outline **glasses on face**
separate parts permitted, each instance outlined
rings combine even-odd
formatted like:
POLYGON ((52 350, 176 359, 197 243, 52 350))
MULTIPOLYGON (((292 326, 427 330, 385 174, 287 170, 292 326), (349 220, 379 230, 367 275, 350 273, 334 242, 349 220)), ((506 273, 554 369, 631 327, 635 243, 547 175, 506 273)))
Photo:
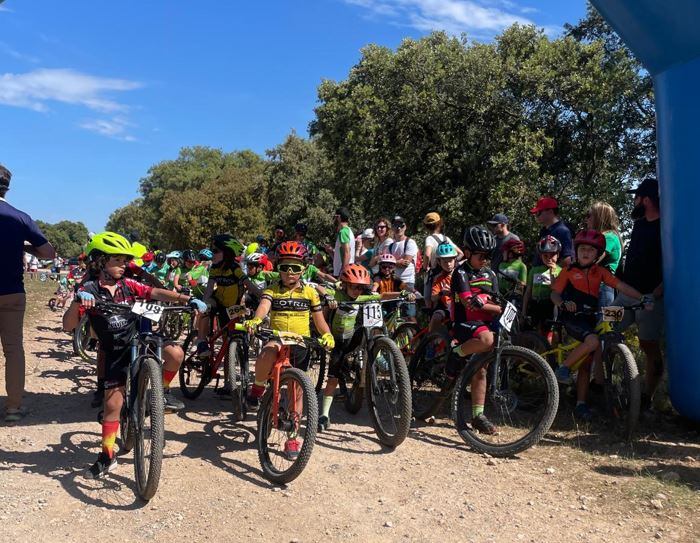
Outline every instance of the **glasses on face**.
POLYGON ((294 274, 299 274, 303 272, 305 266, 298 264, 282 264, 278 265, 279 272, 294 274))
POLYGON ((406 225, 404 224, 393 224, 392 227, 395 230, 399 230, 403 228, 405 228, 406 225))
POLYGON ((379 224, 381 225, 377 225, 375 229, 378 230, 380 230, 387 229, 387 225, 383 224, 379 224))

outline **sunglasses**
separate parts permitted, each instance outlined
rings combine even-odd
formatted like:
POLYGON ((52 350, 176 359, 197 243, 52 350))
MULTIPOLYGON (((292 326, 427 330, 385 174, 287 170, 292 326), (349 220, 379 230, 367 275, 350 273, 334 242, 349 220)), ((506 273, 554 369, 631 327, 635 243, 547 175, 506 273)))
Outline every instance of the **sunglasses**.
POLYGON ((304 266, 299 264, 279 264, 278 268, 280 272, 296 274, 301 274, 304 270, 304 266))
POLYGON ((404 224, 399 224, 397 223, 392 225, 392 228, 397 230, 403 228, 405 228, 406 225, 404 224))
POLYGON ((378 230, 381 229, 386 229, 387 227, 387 225, 381 224, 382 225, 378 225, 374 228, 378 230))

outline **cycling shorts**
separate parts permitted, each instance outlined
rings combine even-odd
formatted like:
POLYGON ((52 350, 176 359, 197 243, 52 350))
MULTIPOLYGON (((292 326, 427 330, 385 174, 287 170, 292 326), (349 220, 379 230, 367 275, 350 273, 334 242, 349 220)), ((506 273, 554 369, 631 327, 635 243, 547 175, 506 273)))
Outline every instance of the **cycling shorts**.
POLYGON ((574 338, 579 341, 584 341, 587 336, 592 334, 596 334, 595 328, 597 323, 596 317, 587 315, 573 316, 568 315, 564 311, 561 315, 561 319, 569 336, 574 338))
POLYGON ((452 330, 453 337, 460 343, 463 343, 469 340, 478 337, 483 331, 490 331, 489 323, 482 321, 469 321, 462 323, 454 323, 452 330))

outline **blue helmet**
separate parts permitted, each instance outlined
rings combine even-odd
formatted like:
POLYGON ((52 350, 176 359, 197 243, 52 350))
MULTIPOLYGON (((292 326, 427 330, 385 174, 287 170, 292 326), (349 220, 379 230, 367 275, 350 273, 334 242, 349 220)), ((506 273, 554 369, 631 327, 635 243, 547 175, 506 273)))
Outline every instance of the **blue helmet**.
POLYGON ((205 249, 200 250, 198 254, 198 257, 202 260, 212 260, 213 256, 213 254, 211 250, 207 248, 203 248, 205 249))
POLYGON ((451 243, 447 242, 442 242, 437 246, 436 254, 438 258, 450 258, 457 257, 458 254, 455 248, 451 243))
POLYGON ((179 259, 183 258, 182 257, 182 253, 179 251, 172 251, 166 255, 166 258, 169 260, 174 258, 179 259))

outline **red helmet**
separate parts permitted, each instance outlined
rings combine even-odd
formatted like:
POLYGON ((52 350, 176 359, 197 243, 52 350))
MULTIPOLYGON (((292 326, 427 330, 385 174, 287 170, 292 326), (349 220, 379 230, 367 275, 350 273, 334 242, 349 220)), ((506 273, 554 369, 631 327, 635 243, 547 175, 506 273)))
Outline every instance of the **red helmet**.
POLYGON ((502 244, 501 250, 503 252, 512 252, 517 255, 524 255, 526 252, 526 248, 524 243, 520 240, 511 238, 502 244))
POLYGON ((305 260, 307 252, 305 246, 295 241, 287 241, 282 243, 281 243, 277 251, 278 256, 280 260, 284 259, 288 259, 305 260))
POLYGON ((605 250, 606 244, 604 235, 600 232, 596 230, 580 230, 577 234, 574 240, 574 247, 578 247, 580 245, 588 245, 597 249, 602 254, 605 250))
POLYGON ((147 252, 142 256, 142 260, 145 262, 152 262, 154 259, 154 254, 151 252, 147 252))
POLYGON ((368 270, 364 266, 356 264, 349 264, 343 268, 339 278, 341 282, 363 285, 371 285, 371 280, 368 270))

